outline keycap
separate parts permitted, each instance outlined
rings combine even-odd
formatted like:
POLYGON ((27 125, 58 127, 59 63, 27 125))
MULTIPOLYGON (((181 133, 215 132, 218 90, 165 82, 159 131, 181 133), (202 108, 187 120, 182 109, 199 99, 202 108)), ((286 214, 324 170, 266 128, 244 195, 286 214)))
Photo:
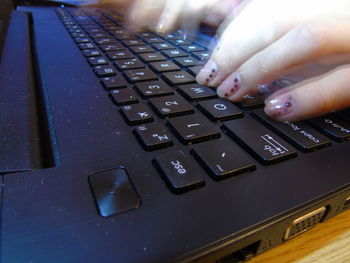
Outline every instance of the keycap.
POLYGON ((114 38, 108 37, 106 38, 101 38, 95 39, 95 42, 100 45, 109 44, 116 44, 117 42, 114 38))
POLYGON ((86 38, 75 38, 74 41, 79 44, 80 43, 86 43, 90 42, 90 39, 86 38))
POLYGON ((155 51, 156 50, 148 46, 133 46, 129 48, 135 53, 152 53, 152 52, 154 53, 155 51))
POLYGON ((101 57, 91 57, 87 59, 89 60, 88 61, 91 66, 103 65, 108 64, 108 62, 105 58, 101 57))
POLYGON ((112 90, 110 94, 112 98, 112 100, 117 106, 121 106, 126 105, 133 104, 138 102, 138 100, 134 92, 129 88, 123 88, 125 89, 112 90))
POLYGON ((89 177, 89 181, 99 212, 101 216, 106 217, 118 214, 137 208, 142 204, 133 185, 125 169, 117 168, 118 169, 107 170, 102 172, 98 172, 93 174, 89 177))
POLYGON ((164 82, 160 80, 156 81, 154 81, 137 83, 136 86, 137 91, 138 91, 143 98, 149 98, 153 97, 170 95, 174 94, 174 93, 173 89, 169 87, 169 85, 164 82))
POLYGON ((264 114, 263 110, 257 110, 253 112, 252 111, 252 115, 272 129, 284 139, 290 143, 298 149, 303 152, 309 152, 317 150, 331 145, 331 142, 328 138, 321 134, 311 127, 300 121, 296 122, 285 121, 283 122, 277 122, 272 120, 264 114))
POLYGON ((338 111, 337 114, 339 116, 345 120, 346 121, 350 123, 350 108, 348 108, 341 111, 338 111))
POLYGON ((109 59, 113 60, 124 59, 134 58, 134 55, 128 51, 124 50, 120 50, 116 51, 108 51, 107 53, 107 57, 108 55, 109 59))
POLYGON ((154 62, 150 63, 150 68, 151 68, 156 72, 163 72, 176 71, 180 70, 180 66, 179 68, 177 65, 170 61, 161 61, 159 62, 154 62))
POLYGON ((153 118, 149 108, 142 104, 135 104, 131 105, 122 106, 120 110, 128 124, 133 125, 137 125, 146 123, 154 121, 153 120, 153 118))
POLYGON ((203 179, 200 174, 200 170, 197 167, 194 162, 189 161, 190 156, 186 155, 183 151, 176 151, 164 154, 157 156, 154 160, 154 164, 161 175, 166 182, 168 186, 173 193, 179 194, 196 188, 203 187, 205 183, 203 179))
POLYGON ((137 82, 149 80, 154 80, 158 78, 152 71, 146 68, 143 68, 139 69, 125 70, 124 72, 126 76, 130 81, 137 82))
POLYGON ((173 49, 177 48, 173 45, 168 43, 155 43, 157 44, 152 44, 152 48, 153 46, 155 49, 162 50, 173 49))
POLYGON ((332 139, 338 142, 342 142, 345 141, 350 140, 350 123, 347 122, 340 118, 334 114, 330 114, 317 118, 309 120, 308 123, 321 132, 332 139))
POLYGON ((179 85, 184 84, 195 83, 196 81, 194 77, 188 73, 184 71, 175 71, 171 72, 163 73, 163 78, 169 83, 173 85, 179 85))
POLYGON ((127 40, 123 40, 123 43, 127 46, 143 46, 145 44, 142 40, 138 39, 131 39, 127 40))
POLYGON ((167 131, 166 127, 162 125, 159 123, 152 123, 148 124, 139 126, 134 129, 134 132, 139 141, 145 150, 150 150, 148 151, 169 147, 173 145, 173 141, 170 132, 167 131))
POLYGON ((202 68, 204 67, 202 66, 191 66, 193 67, 188 67, 188 69, 193 76, 197 76, 202 68))
POLYGON ((91 32, 90 37, 94 39, 103 38, 108 38, 110 35, 106 32, 107 33, 103 33, 97 32, 99 33, 92 33, 91 32))
POLYGON ((191 45, 193 42, 189 40, 183 39, 173 39, 175 40, 171 40, 169 41, 175 45, 191 45))
POLYGON ((105 89, 108 91, 115 89, 123 88, 127 86, 127 82, 126 81, 121 75, 117 75, 117 76, 102 78, 101 81, 105 89))
POLYGON ((151 37, 153 38, 149 38, 145 39, 146 42, 151 44, 158 43, 162 43, 166 42, 162 39, 158 37, 151 37))
POLYGON ((130 58, 132 59, 127 59, 115 60, 114 63, 117 68, 121 70, 136 69, 140 68, 144 68, 145 67, 144 63, 139 60, 140 59, 134 58, 130 58))
POLYGON ((199 52, 193 52, 192 55, 196 58, 200 60, 209 60, 209 59, 211 55, 211 53, 207 51, 203 51, 199 52))
POLYGON ((96 47, 94 44, 90 43, 82 43, 78 45, 81 50, 91 49, 95 49, 96 47))
POLYGON ((188 57, 179 57, 181 58, 176 58, 174 59, 175 63, 182 67, 189 67, 198 65, 202 65, 205 63, 202 61, 200 61, 194 58, 188 57))
POLYGON ((102 50, 106 52, 111 51, 125 50, 125 47, 118 43, 114 43, 116 44, 103 44, 99 45, 102 50))
POLYGON ((213 100, 202 101, 197 104, 200 109, 207 117, 213 121, 225 121, 243 117, 243 112, 232 104, 232 103, 227 100, 223 99, 211 99, 213 100))
POLYGON ((179 86, 178 91, 187 99, 191 101, 196 101, 214 98, 218 97, 217 96, 216 92, 210 88, 209 87, 197 84, 190 84, 186 85, 183 85, 179 86))
POLYGON ((87 50, 83 50, 82 52, 85 57, 92 57, 101 56, 100 52, 97 50, 93 49, 89 49, 87 50))
POLYGON ((246 95, 245 97, 244 95, 244 100, 240 101, 236 103, 241 109, 255 109, 260 108, 264 106, 264 102, 261 98, 252 96, 250 95, 246 95))
POLYGON ((102 65, 100 66, 96 66, 94 67, 94 71, 97 75, 99 77, 107 77, 116 75, 116 72, 114 68, 108 65, 102 65))
POLYGON ((281 161, 287 159, 291 158, 296 156, 296 151, 287 143, 274 133, 260 124, 259 122, 253 119, 249 116, 242 119, 232 120, 224 123, 222 126, 223 129, 255 157, 259 161, 263 164, 266 165, 281 161))
POLYGON ((198 45, 194 44, 190 45, 181 45, 181 48, 189 52, 195 52, 206 51, 206 49, 198 45))
POLYGON ((187 114, 193 113, 194 111, 192 105, 188 102, 178 95, 172 95, 174 96, 169 96, 153 98, 150 99, 150 104, 156 113, 162 118, 177 116, 187 114))
POLYGON ((205 142, 197 145, 191 150, 195 157, 199 162, 212 177, 215 180, 220 180, 249 171, 255 170, 255 164, 253 159, 245 152, 244 152, 240 146, 226 138, 222 138, 222 139, 205 142))
POLYGON ((143 54, 139 54, 139 55, 143 61, 148 62, 159 61, 163 61, 167 59, 162 55, 159 53, 141 53, 143 54))
POLYGON ((183 51, 176 49, 172 49, 174 50, 163 50, 162 53, 163 53, 167 56, 171 58, 182 57, 186 57, 189 55, 183 51))
POLYGON ((206 119, 202 115, 196 114, 192 114, 194 115, 183 116, 170 119, 168 122, 173 131, 183 144, 190 144, 220 137, 220 132, 218 128, 214 126, 206 119))

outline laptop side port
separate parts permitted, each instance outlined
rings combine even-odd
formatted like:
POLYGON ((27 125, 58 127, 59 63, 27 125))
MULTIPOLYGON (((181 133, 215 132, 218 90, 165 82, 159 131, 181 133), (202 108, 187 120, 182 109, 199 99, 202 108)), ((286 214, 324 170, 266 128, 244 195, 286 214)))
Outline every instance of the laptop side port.
POLYGON ((220 259, 217 263, 242 263, 247 261, 251 259, 256 255, 258 248, 260 244, 260 241, 257 241, 245 247, 226 256, 220 259))
POLYGON ((343 208, 345 210, 350 208, 350 196, 346 198, 343 208))
POLYGON ((313 211, 294 220, 290 226, 287 229, 284 236, 284 240, 288 240, 309 230, 315 226, 320 222, 324 215, 326 211, 326 207, 322 207, 313 211))

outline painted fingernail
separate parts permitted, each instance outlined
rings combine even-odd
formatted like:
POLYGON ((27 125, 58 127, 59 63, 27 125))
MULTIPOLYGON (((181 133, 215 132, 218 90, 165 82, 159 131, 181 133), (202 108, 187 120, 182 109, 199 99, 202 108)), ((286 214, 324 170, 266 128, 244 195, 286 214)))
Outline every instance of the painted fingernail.
POLYGON ((196 78, 197 82, 203 85, 207 85, 209 83, 214 79, 218 72, 218 68, 216 63, 212 60, 210 60, 205 66, 198 74, 196 78))
POLYGON ((233 74, 230 76, 224 81, 222 83, 218 88, 217 91, 218 96, 224 98, 228 98, 230 97, 239 90, 242 86, 242 80, 240 72, 235 74, 233 74))
POLYGON ((279 119, 287 115, 292 112, 294 107, 295 107, 292 96, 290 95, 284 95, 273 98, 266 103, 265 110, 266 114, 267 114, 275 119, 279 119))

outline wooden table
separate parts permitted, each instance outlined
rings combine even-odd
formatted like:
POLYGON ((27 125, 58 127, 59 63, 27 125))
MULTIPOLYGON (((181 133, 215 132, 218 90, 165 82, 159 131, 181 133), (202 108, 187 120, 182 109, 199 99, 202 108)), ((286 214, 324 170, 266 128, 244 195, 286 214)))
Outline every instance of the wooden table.
POLYGON ((251 263, 290 263, 288 262, 298 263, 350 263, 350 209, 324 222, 319 224, 315 227, 307 232, 276 247, 267 252, 260 255, 248 262, 251 263))

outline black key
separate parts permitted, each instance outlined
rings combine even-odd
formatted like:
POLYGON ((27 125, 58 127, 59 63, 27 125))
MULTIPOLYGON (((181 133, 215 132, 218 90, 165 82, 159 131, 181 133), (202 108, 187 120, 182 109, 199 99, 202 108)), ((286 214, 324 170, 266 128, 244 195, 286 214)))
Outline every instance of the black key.
POLYGON ((181 48, 189 52, 197 52, 206 51, 206 49, 202 47, 195 44, 191 44, 193 45, 182 45, 181 48))
POLYGON ((135 58, 130 58, 132 59, 118 60, 114 61, 114 64, 121 70, 134 69, 143 68, 145 67, 143 63, 139 59, 135 58))
POLYGON ((74 38, 84 38, 87 36, 83 33, 73 33, 70 35, 74 38))
POLYGON ((145 150, 156 150, 161 148, 165 148, 170 146, 173 145, 172 137, 165 127, 158 123, 150 123, 152 124, 143 125, 135 128, 134 132, 136 136, 145 150))
POLYGON ((222 127, 236 140, 252 154, 257 160, 266 165, 287 159, 296 156, 296 152, 290 145, 285 142, 279 137, 256 121, 249 116, 247 116, 246 118, 229 121, 224 123, 222 127))
POLYGON ((90 43, 82 43, 78 45, 81 50, 94 49, 96 49, 96 46, 94 44, 90 43))
POLYGON ((264 102, 261 98, 257 97, 249 96, 251 95, 246 95, 245 97, 244 95, 244 100, 240 101, 236 103, 241 109, 255 109, 260 108, 264 106, 264 102))
POLYGON ((197 76, 202 68, 204 67, 202 66, 192 66, 194 67, 189 67, 188 69, 193 76, 197 76))
POLYGON ((121 75, 116 75, 118 76, 102 78, 101 80, 103 85, 105 89, 109 91, 110 90, 116 89, 123 88, 127 86, 127 82, 126 81, 121 75))
POLYGON ((117 44, 117 41, 115 39, 111 38, 107 38, 109 37, 105 38, 101 38, 95 39, 95 42, 100 45, 109 44, 117 44))
POLYGON ((200 102, 198 103, 198 107, 213 121, 225 121, 229 120, 243 117, 243 112, 236 107, 230 102, 228 100, 222 99, 213 99, 215 100, 211 100, 200 102))
POLYGON ((94 67, 94 71, 97 75, 99 77, 107 77, 116 75, 116 72, 114 68, 108 65, 102 65, 100 66, 96 66, 94 67))
POLYGON ((133 125, 143 124, 145 123, 152 122, 153 118, 149 108, 142 104, 133 104, 135 105, 131 105, 123 106, 120 111, 124 117, 128 124, 133 125))
POLYGON ((149 80, 153 80, 157 79, 157 76, 150 70, 146 68, 141 68, 143 69, 138 69, 128 70, 124 71, 124 72, 129 80, 135 82, 137 82, 149 80))
POLYGON ((108 38, 110 35, 107 33, 97 32, 99 33, 92 33, 91 32, 90 37, 94 39, 103 38, 108 38))
POLYGON ((174 59, 175 62, 182 67, 189 67, 199 65, 201 65, 205 63, 194 58, 188 57, 180 57, 182 58, 178 58, 174 59))
POLYGON ((195 157, 199 162, 206 170, 215 180, 220 180, 231 176, 240 174, 245 172, 250 171, 255 169, 255 165, 253 160, 242 149, 242 148, 233 142, 226 139, 221 139, 200 144, 194 147, 192 151, 195 157))
POLYGON ((105 58, 101 57, 91 57, 87 59, 89 60, 88 61, 91 66, 103 65, 108 64, 108 62, 105 58))
POLYGON ((109 51, 113 51, 124 50, 125 48, 125 47, 118 43, 114 43, 116 44, 104 44, 100 45, 100 47, 103 51, 107 52, 109 51))
POLYGON ((143 53, 138 55, 146 62, 161 61, 163 61, 167 59, 162 55, 158 53, 143 53))
POLYGON ((145 41, 151 44, 158 43, 164 43, 166 42, 162 39, 158 37, 151 37, 153 38, 149 38, 145 39, 145 41))
POLYGON ((149 39, 147 38, 152 38, 156 37, 156 35, 152 33, 148 32, 142 32, 144 33, 140 33, 139 36, 142 38, 149 39))
POLYGON ((196 163, 188 161, 189 156, 188 156, 182 151, 173 151, 175 152, 159 155, 154 159, 154 163, 156 167, 166 182, 171 191, 177 194, 185 192, 192 189, 204 186, 204 181, 201 176, 200 172, 194 164, 196 163))
POLYGON ((186 85, 183 85, 179 86, 178 91, 186 98, 191 101, 195 101, 207 99, 216 98, 217 96, 216 92, 210 88, 206 86, 195 84, 190 84, 186 85))
POLYGON ((176 71, 180 70, 180 69, 177 65, 170 61, 162 61, 158 62, 154 62, 150 63, 150 66, 154 71, 159 72, 163 72, 176 71))
POLYGON ((107 55, 111 60, 126 59, 134 58, 134 55, 128 51, 126 50, 121 50, 117 51, 109 51, 108 50, 107 55))
POLYGON ((168 43, 158 43, 154 44, 151 46, 159 50, 164 50, 173 49, 177 48, 175 46, 168 43))
POLYGON ((166 81, 171 84, 176 85, 184 84, 195 83, 196 81, 194 77, 188 73, 184 71, 173 71, 175 72, 171 72, 163 73, 163 76, 166 81))
POLYGON ((180 35, 178 34, 158 34, 160 35, 166 39, 171 40, 175 40, 182 39, 180 35))
POLYGON ((114 63, 117 68, 118 66, 118 69, 123 70, 134 69, 143 68, 145 67, 143 62, 136 58, 130 58, 132 59, 127 59, 115 60, 114 63))
POLYGON ((101 56, 100 52, 97 50, 93 49, 89 49, 87 50, 83 50, 82 52, 85 57, 92 57, 101 56))
POLYGON ((220 133, 219 129, 214 126, 206 119, 201 115, 195 114, 193 115, 183 116, 171 119, 168 122, 170 126, 181 142, 185 144, 189 144, 202 141, 220 137, 220 133))
POLYGON ((123 88, 125 89, 112 90, 111 93, 110 92, 113 101, 117 106, 121 106, 126 105, 133 104, 138 102, 138 100, 134 92, 129 88, 123 88))
POLYGON ((170 85, 168 85, 162 81, 152 81, 150 82, 145 82, 136 84, 136 88, 141 95, 142 97, 147 98, 161 96, 169 95, 174 94, 173 89, 168 86, 170 85))
POLYGON ((186 57, 189 55, 183 51, 176 49, 172 49, 174 50, 163 50, 162 52, 167 56, 171 58, 182 57, 186 57))
POLYGON ((135 40, 137 39, 134 34, 129 33, 117 34, 115 33, 116 31, 114 33, 112 32, 111 32, 117 39, 122 40, 135 40))
POLYGON ((190 45, 194 42, 184 39, 183 39, 179 38, 181 39, 176 39, 169 41, 175 45, 190 45))
POLYGON ((124 40, 123 42, 125 45, 129 47, 130 46, 142 46, 146 44, 141 40, 139 39, 131 39, 129 40, 124 40))
POLYGON ((86 43, 90 42, 90 39, 86 38, 75 38, 74 41, 79 44, 82 43, 86 43))
POLYGON ((125 169, 118 168, 118 169, 109 170, 92 174, 89 178, 89 180, 91 187, 99 212, 101 216, 106 217, 121 213, 137 208, 142 204, 131 182, 125 169))
POLYGON ((194 111, 192 105, 186 101, 181 97, 179 95, 175 95, 173 96, 168 96, 157 98, 150 99, 150 103, 153 108, 160 117, 163 118, 176 116, 193 113, 194 111))
POLYGON ((304 123, 302 122, 291 122, 287 121, 283 122, 277 122, 272 120, 264 114, 263 110, 258 110, 253 112, 253 116, 257 118, 294 146, 303 152, 309 152, 317 150, 331 145, 331 141, 326 137, 304 123))
POLYGON ((209 60, 209 59, 211 55, 211 53, 207 51, 203 51, 199 52, 193 52, 192 55, 196 58, 200 60, 209 60))
POLYGON ((342 142, 348 140, 350 140, 350 123, 347 122, 340 118, 334 114, 331 114, 317 118, 309 120, 308 123, 332 139, 338 142, 342 142))
POLYGON ((155 52, 155 49, 152 48, 148 46, 133 46, 129 48, 135 53, 150 53, 155 52))

